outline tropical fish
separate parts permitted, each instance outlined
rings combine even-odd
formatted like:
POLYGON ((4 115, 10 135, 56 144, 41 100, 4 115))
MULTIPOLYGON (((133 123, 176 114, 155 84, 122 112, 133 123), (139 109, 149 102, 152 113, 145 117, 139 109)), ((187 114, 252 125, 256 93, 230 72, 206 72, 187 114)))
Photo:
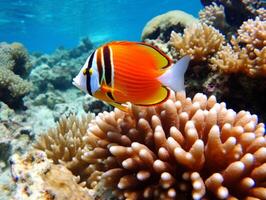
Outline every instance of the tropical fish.
POLYGON ((184 74, 187 68, 190 59, 189 55, 184 57, 174 64, 172 60, 167 55, 157 48, 147 44, 139 42, 119 41, 108 43, 96 49, 87 59, 79 74, 73 79, 73 84, 77 87, 93 96, 110 104, 126 112, 127 108, 123 103, 130 102, 136 105, 147 106, 156 105, 162 103, 169 97, 170 89, 177 91, 184 90, 184 74))

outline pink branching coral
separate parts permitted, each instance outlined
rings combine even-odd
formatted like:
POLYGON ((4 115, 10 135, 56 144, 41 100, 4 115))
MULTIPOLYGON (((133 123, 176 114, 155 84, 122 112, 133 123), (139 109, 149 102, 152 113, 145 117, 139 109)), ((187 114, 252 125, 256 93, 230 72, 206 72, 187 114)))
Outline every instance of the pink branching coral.
POLYGON ((266 141, 264 124, 258 123, 257 116, 245 111, 235 112, 231 109, 227 109, 225 103, 217 103, 214 95, 208 98, 202 94, 196 94, 193 99, 188 98, 182 93, 172 94, 171 98, 158 107, 146 107, 130 106, 130 113, 126 113, 119 110, 101 113, 89 123, 87 133, 83 136, 83 140, 86 144, 82 151, 81 159, 87 163, 87 168, 79 172, 82 180, 82 174, 90 174, 87 179, 87 187, 97 189, 102 185, 118 199, 214 199, 243 199, 247 198, 258 199, 265 199, 266 190, 265 186, 266 180, 266 141))

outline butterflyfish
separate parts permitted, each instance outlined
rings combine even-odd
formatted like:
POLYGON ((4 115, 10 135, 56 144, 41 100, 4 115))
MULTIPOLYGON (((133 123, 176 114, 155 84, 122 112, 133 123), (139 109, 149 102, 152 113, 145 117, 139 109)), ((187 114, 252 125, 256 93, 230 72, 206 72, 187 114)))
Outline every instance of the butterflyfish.
POLYGON ((77 87, 93 96, 110 104, 124 111, 127 111, 127 106, 123 103, 130 102, 135 105, 148 106, 157 105, 167 100, 171 90, 178 91, 184 90, 184 75, 190 60, 189 56, 184 57, 174 64, 172 60, 164 53, 160 50, 153 46, 145 43, 139 42, 118 41, 108 43, 96 49, 87 59, 84 65, 78 74, 73 80, 73 84, 77 87))

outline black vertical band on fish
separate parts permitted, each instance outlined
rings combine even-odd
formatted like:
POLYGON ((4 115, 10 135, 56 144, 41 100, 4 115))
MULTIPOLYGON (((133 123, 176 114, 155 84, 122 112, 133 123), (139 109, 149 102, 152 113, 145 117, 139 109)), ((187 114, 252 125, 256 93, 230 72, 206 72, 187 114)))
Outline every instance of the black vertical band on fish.
POLYGON ((110 92, 107 92, 106 94, 111 100, 115 101, 114 97, 112 93, 113 92, 108 91, 110 92))
POLYGON ((86 82, 86 84, 87 90, 90 95, 92 95, 91 87, 90 83, 90 79, 91 79, 89 71, 92 66, 93 59, 95 52, 95 50, 91 55, 89 59, 87 68, 86 72, 87 70, 86 79, 87 77, 86 82))
POLYGON ((102 54, 101 49, 99 49, 96 54, 96 61, 98 70, 99 78, 99 83, 101 86, 102 82, 103 72, 102 57, 102 54))
POLYGON ((103 49, 104 62, 105 66, 105 80, 107 85, 110 86, 111 86, 112 74, 112 69, 110 57, 110 50, 108 46, 104 46, 103 49))

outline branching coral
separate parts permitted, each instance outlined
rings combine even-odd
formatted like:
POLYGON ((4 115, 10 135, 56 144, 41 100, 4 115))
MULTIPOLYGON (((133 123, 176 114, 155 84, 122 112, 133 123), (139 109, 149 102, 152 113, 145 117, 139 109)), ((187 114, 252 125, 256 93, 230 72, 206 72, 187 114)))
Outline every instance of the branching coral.
MULTIPOLYGON (((34 145, 35 148, 42 150, 46 152, 48 158, 52 159, 56 164, 60 163, 63 164, 75 174, 79 175, 80 171, 84 171, 85 165, 86 163, 82 161, 81 156, 83 155, 82 151, 83 147, 84 149, 85 143, 82 138, 87 132, 87 126, 93 117, 93 115, 89 114, 86 116, 84 116, 80 119, 74 115, 70 115, 67 120, 65 117, 61 118, 57 124, 57 127, 53 129, 49 129, 47 134, 44 134, 34 145)), ((81 175, 85 178, 85 173, 81 175)))
MULTIPOLYGON (((127 199, 189 199, 223 199, 227 198, 236 199, 252 198, 265 199, 266 190, 265 186, 266 178, 265 168, 266 164, 266 141, 264 124, 257 122, 257 116, 244 111, 238 113, 226 108, 225 103, 217 103, 214 95, 208 98, 202 94, 195 95, 193 99, 188 98, 182 93, 171 94, 171 98, 158 107, 146 107, 131 106, 129 114, 118 110, 101 113, 89 124, 87 133, 83 135, 83 140, 86 144, 82 151, 81 161, 87 163, 85 173, 90 173, 87 183, 88 187, 96 187, 102 184, 108 189, 112 191, 116 198, 127 199)), ((81 177, 84 171, 80 171, 81 177)))
POLYGON ((199 17, 201 22, 214 27, 218 29, 224 33, 229 30, 229 26, 227 23, 225 18, 224 7, 221 5, 218 6, 216 3, 212 3, 214 4, 207 6, 202 10, 199 13, 199 17))
POLYGON ((257 15, 261 21, 266 21, 266 9, 265 8, 261 8, 257 10, 256 9, 257 15))
POLYGON ((178 52, 180 52, 181 56, 188 55, 190 55, 194 61, 199 62, 205 61, 218 51, 222 46, 224 42, 224 37, 219 31, 212 27, 205 24, 195 24, 193 25, 188 27, 184 30, 184 34, 183 35, 172 32, 170 41, 177 51, 178 52))
POLYGON ((143 29, 141 38, 142 40, 149 39, 156 39, 160 37, 160 39, 164 41, 168 41, 170 36, 171 31, 182 32, 185 27, 194 23, 197 23, 198 20, 191 15, 181 11, 177 10, 173 11, 170 11, 164 14, 155 17, 148 22, 143 29))
POLYGON ((265 76, 266 74, 266 21, 262 21, 258 18, 254 19, 256 20, 249 20, 243 23, 243 24, 238 31, 238 37, 232 39, 232 42, 236 51, 239 51, 239 56, 242 61, 243 59, 243 63, 242 66, 244 71, 248 74, 252 76, 256 75, 260 75, 265 76))
POLYGON ((266 21, 261 21, 258 17, 254 20, 249 20, 243 23, 243 24, 238 31, 238 36, 232 38, 231 43, 232 43, 232 47, 229 46, 223 47, 221 51, 217 53, 217 55, 210 60, 214 68, 219 68, 226 72, 237 72, 241 71, 250 76, 266 76, 266 46, 265 48, 266 42, 266 21))
POLYGON ((230 44, 226 44, 228 45, 222 47, 220 51, 219 51, 211 58, 210 59, 211 66, 213 70, 219 70, 226 73, 235 73, 240 71, 242 61, 239 58, 239 54, 235 52, 230 44))
POLYGON ((233 0, 235 1, 227 0, 201 0, 201 1, 204 6, 208 6, 212 4, 212 3, 216 3, 217 5, 221 5, 225 8, 226 18, 227 23, 234 27, 234 28, 238 28, 244 21, 255 18, 259 13, 257 11, 262 8, 265 7, 265 3, 261 0, 233 0))

